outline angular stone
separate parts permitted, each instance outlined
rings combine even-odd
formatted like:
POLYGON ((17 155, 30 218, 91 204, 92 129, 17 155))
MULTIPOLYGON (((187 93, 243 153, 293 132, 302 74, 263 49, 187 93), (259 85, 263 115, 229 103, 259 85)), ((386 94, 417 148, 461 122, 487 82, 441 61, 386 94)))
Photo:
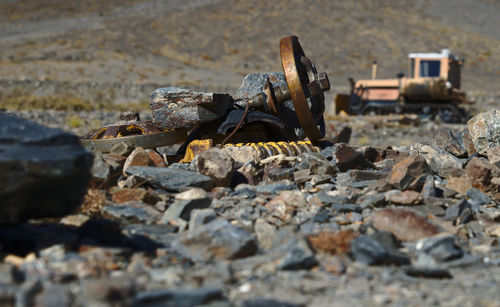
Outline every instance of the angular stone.
POLYGON ((463 166, 464 162, 453 155, 447 152, 439 152, 439 151, 432 154, 427 155, 426 159, 432 171, 439 174, 442 177, 446 177, 450 175, 448 174, 452 174, 461 173, 463 166))
POLYGON ((488 149, 486 155, 487 156, 490 163, 499 165, 500 159, 500 146, 496 146, 488 149))
POLYGON ((410 206, 417 205, 423 201, 419 192, 409 190, 405 191, 394 190, 396 191, 390 191, 385 194, 388 196, 386 200, 394 204, 399 205, 410 206))
POLYGON ((204 190, 200 188, 190 188, 190 189, 179 193, 175 195, 175 199, 180 200, 190 200, 195 199, 210 198, 209 193, 208 193, 204 190))
POLYGON ((433 267, 425 267, 413 266, 406 269, 405 268, 405 273, 410 276, 420 278, 424 277, 427 278, 451 278, 453 277, 449 271, 445 269, 441 268, 433 267))
POLYGON ((300 170, 308 169, 311 174, 319 174, 324 175, 328 174, 331 175, 335 173, 334 167, 332 165, 328 160, 319 153, 311 152, 306 152, 301 155, 301 161, 295 166, 300 170))
POLYGON ((167 165, 167 164, 164 158, 158 153, 154 150, 150 149, 147 149, 146 151, 148 155, 154 166, 159 167, 166 167, 167 165))
POLYGON ((454 191, 462 195, 465 195, 467 190, 469 190, 472 186, 466 176, 461 176, 463 177, 455 177, 449 178, 447 183, 446 184, 446 188, 454 191))
POLYGON ((222 302, 226 300, 221 289, 213 288, 201 288, 197 289, 164 289, 141 292, 135 295, 131 306, 142 306, 146 307, 161 306, 197 306, 215 304, 222 301, 222 302))
POLYGON ((500 178, 500 169, 486 160, 478 157, 473 157, 465 167, 465 172, 468 179, 472 186, 477 189, 484 192, 498 192, 499 183, 495 183, 495 178, 500 178))
POLYGON ((486 205, 491 203, 492 202, 491 198, 477 189, 473 188, 471 188, 467 190, 466 194, 470 202, 474 203, 477 206, 486 205))
POLYGON ((276 269, 281 270, 294 270, 309 269, 314 266, 318 263, 315 257, 314 251, 310 247, 308 242, 303 236, 298 236, 293 239, 289 240, 285 243, 276 248, 273 252, 276 255, 280 255, 276 262, 276 269))
POLYGON ((357 199, 360 206, 362 209, 370 207, 380 207, 386 204, 385 195, 385 193, 379 193, 375 194, 363 195, 357 199))
POLYGON ((255 223, 254 230, 258 240, 259 244, 260 247, 267 250, 268 249, 272 248, 274 240, 276 239, 276 227, 268 223, 263 219, 262 218, 258 218, 255 223))
POLYGON ((9 223, 18 222, 30 218, 53 217, 59 217, 69 213, 77 208, 83 200, 90 178, 90 169, 92 165, 92 154, 82 147, 77 136, 59 129, 48 128, 20 118, 0 112, 0 180, 2 184, 0 188, 0 223, 9 223))
POLYGON ((47 288, 39 295, 36 298, 36 306, 57 306, 62 307, 67 306, 71 306, 71 300, 70 296, 69 291, 58 285, 52 285, 47 288))
POLYGON ((435 197, 437 196, 437 192, 434 181, 434 176, 432 175, 428 175, 425 180, 424 184, 421 191, 421 195, 424 200, 426 200, 430 198, 431 197, 435 197))
POLYGON ((181 200, 177 200, 173 202, 165 212, 161 220, 163 223, 167 223, 171 220, 177 218, 181 218, 189 222, 191 216, 191 212, 196 209, 204 209, 210 207, 211 199, 207 197, 204 198, 191 199, 181 200))
POLYGON ((242 82, 242 83, 233 97, 237 100, 247 99, 252 97, 263 92, 266 83, 268 79, 271 83, 273 87, 282 86, 287 86, 284 74, 281 72, 273 72, 269 73, 253 73, 246 75, 242 82))
POLYGON ((446 209, 446 213, 445 218, 452 221, 454 225, 464 224, 472 220, 477 212, 477 209, 466 200, 464 199, 457 204, 450 206, 446 209))
POLYGON ((390 173, 387 179, 387 183, 401 190, 404 190, 410 186, 412 182, 416 179, 421 175, 428 172, 429 168, 426 161, 423 157, 419 155, 414 155, 416 156, 411 156, 395 164, 390 173))
POLYGON ((189 90, 176 87, 168 87, 166 88, 159 88, 152 92, 150 96, 150 106, 154 123, 158 123, 165 128, 182 128, 191 126, 201 123, 209 122, 222 117, 226 115, 231 106, 233 101, 230 95, 226 94, 222 94, 198 92, 193 92, 189 90))
POLYGON ((218 148, 211 148, 196 155, 192 162, 190 167, 194 170, 200 173, 210 177, 214 180, 216 186, 229 186, 234 172, 234 162, 230 155, 223 150, 218 148))
POLYGON ((294 172, 293 177, 294 182, 298 183, 296 184, 301 184, 305 182, 310 180, 312 177, 310 169, 306 168, 307 169, 302 169, 294 172))
POLYGON ((268 213, 278 218, 284 222, 289 222, 294 215, 297 208, 303 208, 307 206, 305 198, 302 192, 298 191, 282 191, 280 195, 276 197, 267 203, 265 207, 268 213))
POLYGON ((475 149, 481 154, 486 154, 489 148, 500 145, 500 110, 489 110, 489 111, 481 113, 477 115, 470 119, 467 123, 467 128, 472 139, 475 149))
POLYGON ((144 223, 152 223, 156 222, 159 218, 161 213, 152 207, 143 203, 137 202, 128 202, 128 203, 117 205, 107 205, 102 208, 102 214, 107 217, 115 219, 121 222, 130 223, 132 222, 137 223, 139 222, 144 223))
POLYGON ((264 298, 254 298, 250 299, 247 299, 243 301, 241 306, 244 307, 260 307, 264 306, 269 307, 301 307, 305 305, 301 304, 300 304, 279 300, 264 298))
POLYGON ((439 231, 437 227, 432 224, 424 217, 415 211, 407 209, 391 208, 384 209, 374 212, 371 219, 373 225, 376 229, 390 232, 396 236, 400 240, 408 242, 412 242, 427 237, 437 234, 439 231))
POLYGON ((466 128, 456 133, 455 136, 456 140, 464 147, 467 152, 469 157, 476 153, 477 152, 475 148, 471 137, 469 132, 466 128))
POLYGON ((98 279, 86 280, 82 284, 83 294, 84 295, 92 300, 91 305, 98 305, 97 301, 117 304, 131 298, 135 292, 135 284, 132 278, 127 279, 122 277, 118 278, 113 278, 106 277, 98 279))
POLYGON ((378 265, 391 264, 402 265, 410 263, 409 257, 398 251, 392 234, 385 232, 377 232, 371 235, 362 235, 351 241, 350 250, 355 260, 370 265, 378 265))
POLYGON ((294 169, 292 168, 274 168, 267 173, 267 175, 270 180, 277 181, 286 179, 289 180, 293 180, 294 178, 294 169))
POLYGON ((358 165, 362 165, 369 164, 365 159, 363 154, 355 151, 354 149, 343 143, 339 143, 324 149, 321 152, 325 157, 337 166, 340 171, 346 171, 353 168, 357 167, 358 165))
POLYGON ((118 188, 112 192, 112 200, 117 203, 122 203, 132 201, 137 201, 142 202, 153 205, 161 199, 155 193, 148 191, 144 189, 136 188, 121 188, 123 189, 118 188))
POLYGON ((251 234, 240 228, 234 226, 225 220, 220 218, 184 233, 180 241, 181 244, 185 246, 198 257, 207 260, 213 257, 223 259, 236 259, 253 255, 257 252, 257 242, 251 234))
POLYGON ((214 186, 213 179, 209 177, 196 172, 179 169, 171 168, 144 167, 132 166, 126 171, 127 175, 134 175, 143 180, 147 181, 147 183, 156 188, 177 192, 185 190, 191 187, 199 187, 208 190, 214 186))
POLYGON ((453 134, 450 129, 446 128, 441 128, 438 132, 433 138, 432 140, 437 147, 452 154, 457 157, 462 158, 467 156, 467 152, 466 150, 453 134))
POLYGON ((148 250, 154 250, 160 247, 169 247, 176 238, 177 234, 173 233, 179 231, 179 227, 171 224, 166 225, 146 224, 140 223, 138 224, 129 224, 123 228, 122 233, 132 242, 135 249, 148 250))
POLYGON ((121 170, 121 166, 113 162, 109 163, 105 160, 102 154, 97 151, 94 155, 94 159, 93 164, 91 169, 92 179, 92 184, 95 186, 109 186, 116 182, 117 177, 119 177, 115 175, 120 175, 121 170))
POLYGON ((122 156, 127 156, 132 152, 134 148, 129 144, 124 143, 126 142, 121 142, 112 146, 110 153, 115 155, 122 156))
POLYGON ((189 230, 193 230, 213 220, 217 217, 216 212, 212 209, 208 208, 206 209, 197 209, 192 211, 190 220, 189 221, 189 230))
POLYGON ((136 166, 153 166, 153 162, 150 158, 148 153, 141 147, 136 147, 130 154, 127 158, 124 164, 123 168, 123 172, 125 175, 129 167, 136 166))
POLYGON ((228 147, 223 149, 233 160, 235 164, 235 168, 239 168, 249 163, 252 164, 257 164, 261 160, 259 152, 255 148, 251 146, 242 146, 238 147, 234 146, 228 147))
POLYGON ((307 236, 307 239, 315 251, 320 251, 325 252, 330 254, 339 255, 345 254, 349 253, 351 241, 356 237, 355 233, 351 231, 347 231, 331 232, 323 231, 316 235, 311 235, 307 236))
POLYGON ((462 257, 464 254, 463 250, 456 243, 456 237, 452 235, 437 235, 437 236, 421 239, 415 244, 417 255, 426 254, 432 257, 437 262, 447 261, 462 257))
POLYGON ((293 190, 297 188, 297 186, 293 183, 287 180, 282 181, 268 184, 264 184, 256 186, 256 191, 257 193, 270 194, 276 194, 282 191, 289 190, 293 190))

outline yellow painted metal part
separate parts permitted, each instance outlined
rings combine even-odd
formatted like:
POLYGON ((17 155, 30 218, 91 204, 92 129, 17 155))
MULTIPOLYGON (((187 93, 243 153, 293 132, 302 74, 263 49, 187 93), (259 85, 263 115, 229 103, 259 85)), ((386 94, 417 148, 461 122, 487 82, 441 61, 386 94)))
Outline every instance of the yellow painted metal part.
POLYGON ((199 140, 194 140, 188 144, 185 154, 182 160, 178 161, 181 163, 188 163, 192 161, 196 155, 213 147, 213 140, 211 139, 201 139, 199 140))
MULTIPOLYGON (((287 156, 298 156, 306 152, 318 152, 320 151, 319 147, 315 146, 309 141, 286 142, 283 141, 279 142, 269 142, 247 143, 226 144, 222 148, 239 147, 248 146, 257 151, 262 159, 272 156, 281 154, 287 156)), ((203 139, 201 140, 195 140, 188 144, 184 157, 179 163, 188 163, 192 161, 195 156, 201 152, 213 147, 214 147, 213 140, 211 139, 203 139)))

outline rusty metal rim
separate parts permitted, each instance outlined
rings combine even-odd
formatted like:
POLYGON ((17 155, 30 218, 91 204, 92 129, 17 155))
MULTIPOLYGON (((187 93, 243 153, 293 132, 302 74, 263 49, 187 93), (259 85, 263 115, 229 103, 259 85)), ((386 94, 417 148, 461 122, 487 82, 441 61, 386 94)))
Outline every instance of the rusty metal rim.
POLYGON ((133 135, 115 138, 99 139, 80 139, 82 145, 92 150, 103 152, 110 152, 112 147, 117 144, 122 142, 128 145, 148 149, 181 143, 185 141, 187 137, 187 130, 182 128, 180 129, 171 129, 164 132, 142 135, 133 135))
POLYGON ((301 64, 300 59, 301 56, 305 56, 297 36, 289 36, 281 39, 280 42, 280 52, 283 70, 293 104, 300 124, 308 138, 312 140, 316 140, 321 139, 322 135, 315 123, 312 116, 311 111, 308 105, 302 84, 299 75, 297 65, 301 64))

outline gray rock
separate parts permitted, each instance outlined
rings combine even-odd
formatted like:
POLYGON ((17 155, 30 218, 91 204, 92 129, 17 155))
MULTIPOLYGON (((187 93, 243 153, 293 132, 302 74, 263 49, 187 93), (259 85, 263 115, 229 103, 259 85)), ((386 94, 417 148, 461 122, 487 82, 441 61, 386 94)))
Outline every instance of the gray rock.
POLYGON ((228 111, 231 106, 233 101, 230 95, 226 94, 222 94, 198 92, 193 92, 189 90, 176 87, 158 88, 150 94, 150 105, 153 118, 153 122, 157 123, 166 128, 182 128, 192 126, 196 124, 208 122, 223 117, 228 111))
POLYGON ((276 239, 276 227, 268 223, 264 220, 264 219, 260 218, 256 220, 254 229, 259 243, 259 246, 264 249, 268 249, 272 248, 274 240, 276 239))
POLYGON ((477 206, 470 203, 464 199, 458 203, 447 208, 445 214, 445 218, 452 221, 456 225, 465 224, 469 222, 474 219, 474 217, 477 212, 477 206))
POLYGON ((18 222, 29 218, 52 217, 58 217, 69 213, 78 207, 83 200, 90 178, 90 169, 92 165, 92 155, 80 145, 79 140, 77 136, 59 129, 48 128, 20 118, 0 112, 0 180, 2 184, 0 188, 0 223, 7 223, 18 222))
POLYGON ((282 181, 268 184, 264 184, 256 186, 256 192, 258 193, 271 194, 276 194, 282 191, 288 190, 292 190, 297 188, 297 186, 293 183, 287 180, 282 181))
POLYGON ((500 145, 500 110, 489 110, 489 111, 481 113, 477 115, 470 119, 467 123, 467 128, 472 139, 475 148, 478 153, 482 154, 486 154, 489 148, 491 148, 500 145))
POLYGON ((383 232, 379 231, 371 235, 362 235, 354 239, 351 243, 351 252, 355 260, 370 265, 394 264, 398 265, 409 264, 410 262, 408 256, 398 251, 395 242, 393 235, 387 232, 383 232))
POLYGON ((385 197, 385 193, 375 193, 377 194, 365 195, 364 195, 358 198, 358 202, 361 208, 365 209, 366 208, 380 207, 384 205, 386 202, 385 197))
POLYGON ((237 91, 234 96, 235 100, 239 100, 252 97, 263 92, 264 85, 266 84, 268 77, 273 87, 282 86, 287 86, 285 78, 284 73, 278 72, 272 72, 270 73, 253 73, 246 75, 237 91))
POLYGON ((452 154, 457 157, 462 158, 467 156, 467 151, 460 142, 447 127, 442 129, 440 129, 432 141, 437 147, 452 154))
POLYGON ((37 296, 36 301, 36 306, 55 306, 62 307, 71 306, 71 300, 69 292, 70 291, 58 285, 50 285, 49 287, 43 290, 41 294, 37 296))
POLYGON ((216 218, 216 214, 214 210, 212 209, 197 209, 192 211, 190 220, 189 221, 189 230, 193 230, 215 219, 216 218))
MULTIPOLYGON (((457 238, 452 235, 438 235, 436 236, 422 239, 418 241, 415 245, 417 256, 429 256, 437 262, 450 261, 461 257, 465 254, 462 249, 456 242, 457 238)), ((420 266, 425 266, 420 259, 420 266)))
POLYGON ((214 180, 216 186, 229 186, 234 173, 234 162, 231 156, 223 150, 218 148, 211 148, 207 150, 202 152, 195 156, 195 157, 191 163, 190 168, 200 173, 210 177, 214 180))
POLYGON ((122 231, 123 234, 132 241, 134 242, 137 247, 149 247, 153 245, 168 247, 170 247, 171 243, 176 239, 176 234, 173 233, 178 230, 172 225, 157 225, 135 224, 130 224, 125 227, 122 231), (152 241, 150 242, 145 242, 145 239, 152 241))
POLYGON ((275 261, 276 269, 281 270, 294 270, 309 269, 317 264, 314 251, 310 247, 308 241, 301 235, 297 234, 297 235, 290 234, 288 230, 281 230, 277 237, 277 244, 279 241, 283 242, 271 251, 272 255, 277 258, 275 261))
POLYGON ((0 263, 0 283, 3 284, 18 284, 24 282, 25 278, 24 274, 18 267, 11 264, 4 263, 0 263))
POLYGON ((428 267, 424 267, 412 266, 406 269, 405 268, 405 273, 410 276, 415 277, 436 278, 451 278, 453 277, 449 271, 449 270, 442 268, 428 267))
POLYGON ((261 270, 273 272, 277 270, 298 270, 309 269, 318 264, 314 252, 310 247, 306 239, 301 234, 296 234, 289 228, 285 228, 280 230, 276 233, 276 237, 272 245, 274 247, 264 254, 235 261, 233 267, 235 271, 253 272, 261 270))
POLYGON ((467 190, 466 194, 469 199, 469 201, 474 203, 478 206, 486 205, 492 202, 491 198, 487 195, 475 188, 471 188, 467 190))
POLYGON ((243 301, 241 306, 244 307, 260 307, 264 306, 269 307, 298 307, 305 306, 302 304, 298 304, 284 301, 271 299, 263 298, 254 298, 252 299, 248 299, 243 301))
POLYGON ((138 222, 151 224, 155 222, 160 218, 161 212, 157 211, 154 207, 140 202, 128 202, 121 204, 115 204, 104 206, 102 209, 102 214, 107 217, 115 219, 123 223, 138 223, 138 222))
POLYGON ((181 218, 189 222, 191 216, 191 212, 196 209, 201 209, 208 208, 211 202, 211 198, 199 198, 197 199, 175 200, 166 211, 161 220, 164 224, 171 220, 177 218, 181 218))
POLYGON ((163 306, 167 307, 184 306, 199 306, 203 304, 209 304, 218 301, 225 301, 224 295, 221 289, 211 288, 201 288, 199 289, 172 289, 147 291, 138 293, 133 300, 132 306, 143 307, 158 307, 163 306))
POLYGON ((212 257, 226 259, 235 259, 250 256, 256 253, 257 249, 257 242, 251 234, 244 230, 234 226, 225 220, 218 218, 208 223, 184 233, 180 241, 182 245, 188 248, 195 258, 207 260, 211 259, 212 257))
POLYGON ((425 180, 424 184, 422 188, 421 194, 423 199, 428 199, 428 198, 437 196, 437 191, 434 182, 434 176, 432 175, 428 175, 425 180))
POLYGON ((146 180, 149 184, 155 188, 177 192, 185 190, 189 187, 199 187, 208 190, 212 188, 214 184, 213 179, 209 177, 196 172, 173 168, 146 167, 132 166, 127 169, 126 173, 129 175, 134 175, 138 177, 142 180, 146 180))

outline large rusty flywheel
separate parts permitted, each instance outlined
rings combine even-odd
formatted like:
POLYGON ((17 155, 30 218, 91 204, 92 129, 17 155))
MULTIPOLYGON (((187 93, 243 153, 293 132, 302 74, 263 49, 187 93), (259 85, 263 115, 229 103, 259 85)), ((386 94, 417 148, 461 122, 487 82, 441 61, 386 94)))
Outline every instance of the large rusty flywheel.
POLYGON ((280 53, 283 70, 290 94, 297 116, 299 122, 306 136, 311 140, 317 140, 323 137, 323 134, 318 127, 313 115, 312 109, 316 107, 316 113, 324 113, 324 96, 323 91, 328 91, 331 87, 326 73, 318 73, 315 67, 312 63, 305 55, 297 36, 290 36, 280 39, 280 53))

